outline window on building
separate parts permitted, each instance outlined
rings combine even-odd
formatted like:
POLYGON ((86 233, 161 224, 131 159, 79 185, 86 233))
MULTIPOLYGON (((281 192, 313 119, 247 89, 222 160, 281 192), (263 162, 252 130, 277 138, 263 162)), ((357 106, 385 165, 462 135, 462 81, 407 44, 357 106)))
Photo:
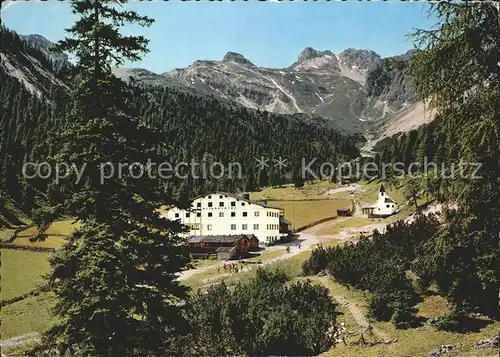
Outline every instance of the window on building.
POLYGON ((180 214, 179 216, 179 213, 175 213, 175 218, 179 218, 180 214))
POLYGON ((224 197, 221 195, 218 197, 221 199, 224 197))
POLYGON ((235 217, 236 215, 236 213, 235 212, 231 212, 231 217, 235 217))
POLYGON ((211 195, 210 196, 209 194, 208 199, 211 199, 211 195))
POLYGON ((210 224, 207 225, 207 230, 211 231, 212 229, 212 225, 210 224))
POLYGON ((190 217, 190 213, 186 213, 186 218, 189 218, 190 217))
POLYGON ((198 212, 197 215, 197 217, 201 217, 201 212, 198 212))
POLYGON ((387 206, 386 204, 386 208, 390 208, 390 207, 389 203, 387 206))
POLYGON ((242 226, 242 230, 247 230, 247 224, 243 224, 242 226))
POLYGON ((200 208, 201 206, 201 202, 197 202, 197 208, 200 208))
POLYGON ((245 202, 242 202, 242 206, 245 206, 245 202))
POLYGON ((219 212, 219 217, 224 217, 224 212, 219 212))
POLYGON ((236 230, 236 224, 231 224, 231 230, 236 230))
POLYGON ((213 207, 213 203, 212 202, 208 202, 208 207, 213 207))
POLYGON ((247 217, 247 212, 244 212, 242 213, 243 217, 247 217))
POLYGON ((259 230, 259 224, 254 224, 253 227, 254 230, 259 230))
POLYGON ((231 207, 235 207, 236 206, 236 202, 234 201, 231 202, 231 207))
POLYGON ((259 217, 259 211, 255 211, 254 214, 255 217, 259 217))
POLYGON ((219 207, 224 207, 224 202, 219 202, 219 207))
POLYGON ((212 217, 213 215, 213 213, 212 212, 208 212, 208 217, 212 217))

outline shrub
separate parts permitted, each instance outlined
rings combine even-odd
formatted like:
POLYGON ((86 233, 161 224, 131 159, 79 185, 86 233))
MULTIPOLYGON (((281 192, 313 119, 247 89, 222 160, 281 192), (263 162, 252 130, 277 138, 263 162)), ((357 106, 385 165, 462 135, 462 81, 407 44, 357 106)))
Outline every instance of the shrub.
POLYGON ((290 284, 286 275, 281 272, 259 269, 256 277, 247 283, 237 285, 232 292, 223 284, 214 286, 203 292, 198 292, 186 301, 185 317, 189 324, 189 333, 185 344, 185 354, 203 356, 244 355, 316 355, 329 349, 334 343, 334 336, 330 333, 336 321, 337 312, 326 288, 314 285, 307 281, 290 284))

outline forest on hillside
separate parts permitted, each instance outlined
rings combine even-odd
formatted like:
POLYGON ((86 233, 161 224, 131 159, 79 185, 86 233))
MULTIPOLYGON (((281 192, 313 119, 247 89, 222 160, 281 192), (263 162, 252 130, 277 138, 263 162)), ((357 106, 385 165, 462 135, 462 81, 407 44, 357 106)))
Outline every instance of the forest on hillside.
MULTIPOLYGON (((394 225, 383 234, 377 232, 370 241, 363 239, 357 244, 317 250, 303 267, 304 273, 316 273, 324 269, 343 283, 371 291, 370 311, 377 320, 392 320, 396 326, 405 328, 418 324, 413 307, 419 295, 437 286, 439 294, 446 297, 453 310, 437 322, 437 327, 445 330, 464 331, 474 328, 479 321, 474 318, 474 314, 490 316, 494 320, 499 320, 498 293, 500 270, 500 75, 498 64, 500 56, 500 28, 498 8, 485 4, 477 6, 441 3, 434 6, 435 14, 440 18, 440 26, 432 30, 418 30, 412 36, 420 48, 411 58, 408 65, 414 79, 417 92, 437 114, 434 122, 402 135, 386 145, 374 158, 375 162, 404 163, 406 173, 413 173, 405 181, 405 195, 416 207, 419 197, 433 197, 448 204, 439 220, 432 218, 421 218, 410 224, 400 223, 394 225), (411 168, 410 163, 419 163, 411 168)), ((385 178, 389 184, 397 181, 395 173, 390 171, 385 178)))
MULTIPOLYGON (((226 169, 230 163, 239 163, 242 169, 231 177, 225 173, 222 178, 202 177, 201 164, 183 185, 165 183, 165 191, 188 197, 214 190, 221 190, 230 192, 254 190, 259 187, 291 182, 298 177, 302 158, 308 161, 316 157, 319 162, 339 162, 357 157, 359 153, 356 145, 362 138, 341 135, 327 120, 296 115, 282 115, 248 109, 244 107, 225 104, 209 97, 204 97, 167 87, 145 87, 127 86, 122 99, 140 119, 142 124, 156 132, 168 147, 168 162, 173 165, 183 162, 205 163, 208 167, 215 162, 221 163, 226 169), (272 160, 281 157, 287 160, 287 167, 272 168, 272 160), (257 159, 268 158, 271 165, 263 170, 256 166, 257 159)), ((44 162, 60 149, 61 143, 56 134, 70 125, 74 104, 68 88, 49 81, 40 84, 46 89, 41 97, 28 90, 19 80, 11 75, 2 67, 0 71, 0 78, 3 84, 0 91, 2 134, 0 145, 0 157, 2 164, 2 179, 0 186, 4 193, 18 203, 28 215, 33 208, 41 205, 50 189, 47 180, 26 180, 22 175, 23 162, 44 162)), ((79 80, 64 70, 56 73, 54 66, 40 51, 28 45, 13 32, 2 27, 2 52, 8 53, 22 65, 30 63, 25 54, 40 61, 44 70, 61 79, 71 87, 79 80)))

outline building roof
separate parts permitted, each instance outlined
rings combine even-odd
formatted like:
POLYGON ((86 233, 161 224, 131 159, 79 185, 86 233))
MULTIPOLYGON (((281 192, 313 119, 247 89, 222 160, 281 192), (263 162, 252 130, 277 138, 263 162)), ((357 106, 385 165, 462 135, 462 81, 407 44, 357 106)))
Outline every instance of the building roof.
POLYGON ((236 194, 217 191, 219 192, 209 193, 205 194, 197 196, 198 197, 193 198, 193 201, 199 198, 205 197, 209 195, 221 195, 228 196, 247 203, 252 204, 258 205, 262 207, 273 209, 283 210, 284 209, 278 207, 269 205, 265 202, 256 200, 248 199, 236 194))
POLYGON ((247 199, 243 197, 236 194, 222 192, 218 192, 215 194, 220 194, 224 195, 237 199, 241 201, 247 202, 251 204, 255 204, 266 208, 277 209, 282 210, 281 208, 269 205, 265 202, 255 200, 247 199))
POLYGON ((216 251, 217 253, 224 252, 230 252, 236 249, 236 247, 234 246, 230 247, 219 247, 216 251))
POLYGON ((241 234, 238 234, 234 235, 194 235, 187 238, 187 243, 235 243, 240 239, 244 237, 246 237, 250 240, 250 236, 245 235, 241 234))
POLYGON ((259 239, 253 234, 248 235, 247 236, 251 241, 255 241, 255 240, 259 241, 259 239))

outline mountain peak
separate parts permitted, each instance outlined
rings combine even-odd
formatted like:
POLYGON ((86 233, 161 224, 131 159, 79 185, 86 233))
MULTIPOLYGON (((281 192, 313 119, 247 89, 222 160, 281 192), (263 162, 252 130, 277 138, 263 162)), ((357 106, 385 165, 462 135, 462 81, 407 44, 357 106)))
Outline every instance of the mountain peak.
POLYGON ((320 51, 315 49, 311 47, 306 47, 300 54, 297 62, 300 63, 302 62, 313 58, 325 56, 325 55, 334 56, 332 52, 328 50, 324 51, 320 51))
POLYGON ((234 62, 249 65, 253 66, 253 63, 247 59, 241 54, 234 52, 227 52, 223 58, 222 62, 234 62))
POLYGON ((381 59, 380 55, 375 52, 371 50, 361 49, 348 48, 340 53, 339 57, 346 65, 355 67, 356 69, 363 70, 368 70, 374 67, 381 59))

